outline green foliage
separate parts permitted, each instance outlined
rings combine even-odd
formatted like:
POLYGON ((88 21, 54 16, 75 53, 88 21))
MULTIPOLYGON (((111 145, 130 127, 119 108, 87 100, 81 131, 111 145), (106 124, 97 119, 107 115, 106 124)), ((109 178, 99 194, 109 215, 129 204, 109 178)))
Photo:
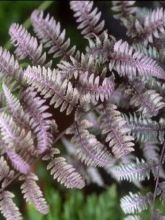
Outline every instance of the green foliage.
POLYGON ((50 206, 50 211, 47 216, 43 216, 40 214, 30 205, 27 208, 27 214, 25 220, 81 220, 92 220, 90 219, 99 220, 121 220, 123 216, 119 204, 119 199, 117 193, 116 186, 112 185, 108 190, 104 192, 99 195, 93 194, 87 196, 86 197, 82 191, 73 190, 66 192, 63 199, 61 198, 61 194, 57 191, 50 188, 46 188, 46 197, 50 206))
POLYGON ((12 22, 19 22, 21 23, 25 21, 25 19, 29 17, 32 10, 38 7, 42 2, 43 1, 1 1, 0 4, 0 41, 2 46, 9 38, 8 33, 9 26, 10 26, 12 22))

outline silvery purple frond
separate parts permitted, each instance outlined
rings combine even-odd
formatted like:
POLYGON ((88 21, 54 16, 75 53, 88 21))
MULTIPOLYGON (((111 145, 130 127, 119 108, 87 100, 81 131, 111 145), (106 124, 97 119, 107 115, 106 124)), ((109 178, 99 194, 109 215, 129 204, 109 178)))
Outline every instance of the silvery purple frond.
POLYGON ((66 32, 65 30, 61 30, 61 24, 48 14, 44 17, 44 12, 42 11, 36 10, 32 13, 31 18, 32 24, 34 28, 34 30, 39 39, 41 39, 41 40, 46 48, 49 48, 48 54, 49 53, 53 54, 53 57, 58 57, 67 58, 75 53, 76 49, 76 46, 74 46, 70 48, 70 38, 66 39, 65 38, 66 32))
POLYGON ((39 44, 37 38, 33 37, 23 26, 16 23, 13 23, 10 28, 9 31, 9 32, 11 39, 12 44, 16 47, 15 53, 18 58, 20 59, 24 59, 27 57, 29 57, 32 61, 33 64, 44 64, 46 59, 46 54, 42 52, 43 48, 42 44, 39 44))
POLYGON ((165 59, 164 46, 164 27, 165 15, 164 8, 155 8, 151 11, 147 8, 142 8, 134 1, 112 1, 112 9, 114 16, 126 29, 126 36, 121 39, 114 37, 103 20, 99 6, 93 1, 70 1, 69 5, 81 34, 87 39, 87 44, 83 51, 77 50, 77 46, 72 46, 71 39, 66 37, 66 31, 58 21, 48 13, 38 9, 34 10, 31 15, 31 22, 36 36, 31 35, 21 24, 13 23, 10 27, 9 32, 12 44, 15 48, 15 55, 19 59, 19 63, 9 51, 0 47, 0 79, 2 88, 0 92, 0 202, 0 211, 7 220, 23 219, 13 199, 15 195, 8 189, 18 180, 25 201, 32 204, 40 213, 45 214, 49 213, 49 207, 37 182, 39 179, 35 172, 38 161, 47 163, 47 170, 56 181, 68 188, 76 188, 81 189, 86 185, 93 183, 105 188, 107 184, 102 175, 101 168, 117 182, 127 181, 139 188, 143 187, 143 181, 152 180, 156 182, 154 191, 148 188, 148 192, 144 195, 136 191, 122 197, 120 205, 124 212, 129 215, 125 219, 139 219, 139 213, 153 205, 153 217, 161 219, 161 215, 154 206, 156 198, 165 199, 165 188, 164 184, 165 174, 164 167, 165 157, 164 153, 165 131, 165 76, 164 63, 165 59))

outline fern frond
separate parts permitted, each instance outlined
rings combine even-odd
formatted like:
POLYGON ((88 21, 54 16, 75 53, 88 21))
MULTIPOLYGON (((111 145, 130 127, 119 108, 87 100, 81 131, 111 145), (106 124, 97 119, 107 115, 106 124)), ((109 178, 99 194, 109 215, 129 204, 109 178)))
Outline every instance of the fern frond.
POLYGON ((4 50, 1 46, 0 49, 0 69, 1 75, 2 73, 4 78, 8 77, 8 76, 18 80, 19 79, 21 78, 22 69, 21 68, 19 65, 18 61, 14 58, 14 56, 10 54, 10 52, 5 49, 4 50))
POLYGON ((131 98, 130 104, 135 106, 138 107, 138 111, 142 112, 143 115, 149 117, 156 116, 159 112, 159 110, 164 108, 165 107, 165 103, 163 101, 163 97, 158 93, 154 90, 147 90, 143 93, 137 90, 138 88, 135 90, 137 91, 135 95, 131 98))
POLYGON ((13 177, 14 173, 13 170, 10 169, 6 161, 2 155, 0 158, 0 181, 4 180, 6 178, 11 179, 9 178, 13 177))
POLYGON ((103 32, 103 37, 102 39, 97 36, 97 35, 93 38, 87 38, 89 44, 86 48, 86 53, 90 56, 92 56, 96 60, 100 60, 104 63, 105 61, 109 61, 109 59, 113 50, 113 47, 116 40, 115 39, 112 35, 108 35, 108 33, 107 32, 103 32))
POLYGON ((161 79, 165 79, 165 71, 158 65, 156 61, 146 56, 138 51, 134 51, 133 47, 129 46, 127 42, 122 42, 122 40, 120 40, 115 43, 114 47, 114 51, 111 56, 111 59, 109 65, 109 69, 111 70, 113 69, 117 71, 119 75, 131 77, 132 76, 142 75, 143 76, 153 76, 161 79))
POLYGON ((30 166, 29 165, 20 155, 13 151, 9 150, 6 151, 7 156, 10 160, 13 167, 15 169, 21 173, 23 174, 27 174, 30 170, 30 166))
POLYGON ((35 174, 31 173, 25 177, 23 177, 20 179, 24 181, 22 185, 21 184, 21 188, 23 195, 23 196, 28 203, 32 203, 39 212, 43 214, 47 214, 49 210, 49 208, 46 201, 43 196, 43 194, 40 188, 37 184, 36 182, 38 179, 38 178, 35 174))
POLYGON ((106 142, 109 142, 109 147, 112 148, 112 152, 114 153, 115 157, 119 158, 124 156, 133 151, 135 150, 133 148, 134 144, 132 141, 135 139, 131 136, 127 134, 131 131, 130 130, 126 124, 126 122, 124 118, 122 116, 120 112, 116 110, 117 108, 115 105, 109 104, 103 109, 103 113, 100 118, 100 127, 102 131, 102 134, 106 134, 106 142))
POLYGON ((51 119, 52 115, 46 111, 48 108, 48 107, 45 103, 46 100, 39 97, 37 97, 37 92, 34 91, 30 88, 29 88, 25 90, 23 94, 23 98, 25 103, 26 109, 26 111, 31 118, 30 124, 33 131, 36 136, 37 140, 37 150, 41 153, 46 152, 44 151, 52 147, 53 140, 53 136, 51 132, 51 129, 53 125, 57 126, 54 120, 51 119))
POLYGON ((2 139, 7 146, 8 144, 8 147, 20 149, 27 149, 29 150, 33 148, 33 140, 30 130, 29 132, 25 132, 25 130, 20 128, 13 120, 12 117, 11 117, 5 113, 0 113, 0 127, 2 138, 2 139))
POLYGON ((153 197, 151 193, 148 193, 144 196, 139 193, 135 194, 134 194, 130 192, 129 195, 125 196, 121 199, 121 207, 124 212, 124 213, 129 214, 137 212, 140 212, 148 208, 148 206, 150 206, 152 202, 152 197, 153 197))
POLYGON ((17 124, 23 128, 29 128, 29 119, 30 121, 29 115, 25 113, 21 104, 19 100, 13 95, 8 87, 3 83, 2 86, 3 90, 6 100, 6 104, 9 111, 12 115, 13 119, 15 120, 17 124))
POLYGON ((94 4, 94 2, 92 1, 70 1, 70 8, 73 10, 74 14, 75 19, 76 17, 76 22, 80 24, 78 26, 77 28, 81 30, 81 34, 86 37, 92 37, 95 35, 99 36, 101 37, 103 33, 105 23, 104 20, 100 21, 101 16, 101 12, 99 12, 97 7, 93 8, 94 4))
POLYGON ((108 100, 110 97, 114 89, 115 85, 114 81, 112 76, 108 77, 104 77, 104 80, 101 80, 101 78, 99 75, 105 74, 107 70, 105 68, 101 70, 100 69, 100 63, 97 61, 91 56, 86 56, 82 54, 81 57, 81 61, 79 62, 73 58, 71 56, 71 61, 72 63, 64 61, 61 62, 58 66, 63 77, 68 79, 72 79, 76 80, 75 86, 81 95, 80 98, 80 102, 83 103, 88 103, 92 102, 93 103, 98 102, 99 98, 103 103, 104 100, 108 100))
POLYGON ((46 59, 46 53, 44 53, 42 52, 43 48, 42 49, 42 44, 39 45, 37 39, 34 37, 29 33, 27 31, 23 26, 16 23, 13 23, 10 27, 9 32, 11 39, 12 44, 16 47, 16 51, 15 49, 16 56, 20 59, 23 59, 27 57, 29 57, 35 65, 39 64, 41 65, 45 63, 46 59))
POLYGON ((110 153, 108 153, 104 145, 99 142, 96 138, 95 135, 91 134, 87 129, 87 127, 88 121, 84 120, 83 119, 80 123, 76 123, 76 124, 73 129, 74 135, 71 140, 76 146, 76 153, 79 159, 83 162, 88 166, 98 166, 102 167, 106 165, 110 161, 111 157, 110 153))
POLYGON ((137 157, 136 160, 136 162, 131 162, 125 164, 113 166, 111 169, 111 171, 120 181, 125 180, 132 182, 136 180, 137 181, 141 181, 145 180, 145 178, 149 179, 150 175, 151 168, 151 164, 148 163, 143 160, 140 161, 137 157))
POLYGON ((157 122, 149 118, 143 117, 142 115, 138 115, 134 113, 132 114, 127 115, 125 114, 123 115, 131 132, 131 133, 137 140, 142 142, 147 141, 159 141, 163 142, 164 138, 164 126, 157 122))
POLYGON ((135 23, 136 31, 135 33, 137 38, 138 38, 145 41, 144 42, 146 45, 149 41, 149 43, 153 43, 154 38, 157 39, 158 39, 162 36, 161 35, 165 34, 165 12, 163 8, 157 8, 148 14, 145 18, 143 24, 137 23, 135 23))
POLYGON ((8 191, 3 191, 0 195, 0 210, 3 215, 6 219, 7 220, 22 220, 22 216, 13 200, 14 196, 14 194, 8 191))
POLYGON ((50 173, 53 177, 55 179, 62 184, 68 188, 78 188, 80 189, 84 187, 85 185, 85 183, 82 177, 70 163, 69 165, 64 157, 53 157, 53 154, 56 154, 60 152, 58 151, 53 153, 51 151, 49 156, 49 154, 43 157, 45 158, 42 159, 46 160, 50 160, 49 165, 48 163, 47 169, 50 170, 50 173))
POLYGON ((65 109, 66 110, 66 114, 70 114, 75 107, 77 107, 78 102, 79 98, 79 94, 76 88, 73 88, 71 83, 67 80, 66 80, 62 82, 60 73, 54 69, 55 70, 50 70, 48 67, 47 70, 44 66, 42 69, 39 65, 38 67, 28 67, 24 73, 24 76, 27 81, 28 85, 29 84, 44 96, 44 98, 51 98, 50 103, 50 105, 54 105, 54 108, 58 108, 61 105, 60 110, 62 113, 65 109))
POLYGON ((48 53, 53 53, 53 56, 56 57, 61 57, 64 59, 74 55, 76 50, 76 46, 74 46, 70 48, 70 38, 66 39, 65 38, 66 32, 65 30, 61 30, 61 24, 48 14, 44 17, 44 12, 39 10, 34 10, 31 16, 31 18, 32 24, 34 28, 34 30, 39 39, 41 39, 41 40, 46 48, 50 48, 49 49, 48 53))

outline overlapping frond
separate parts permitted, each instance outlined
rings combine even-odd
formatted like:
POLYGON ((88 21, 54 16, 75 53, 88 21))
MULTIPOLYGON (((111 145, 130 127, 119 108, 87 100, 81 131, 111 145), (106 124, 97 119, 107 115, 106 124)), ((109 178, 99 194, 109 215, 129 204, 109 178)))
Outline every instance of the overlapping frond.
POLYGON ((0 194, 0 210, 3 215, 6 219, 7 220, 22 220, 22 216, 13 200, 14 196, 14 194, 8 191, 5 191, 0 194))
POLYGON ((60 107, 60 111, 62 112, 66 109, 66 114, 70 114, 75 107, 77 107, 78 102, 79 98, 79 94, 76 88, 73 88, 71 83, 67 80, 66 80, 62 82, 60 73, 54 69, 54 71, 48 68, 37 66, 39 67, 28 67, 24 73, 24 76, 27 81, 27 83, 31 85, 31 86, 39 91, 44 97, 45 98, 51 98, 50 103, 50 105, 54 105, 54 109, 60 107))
POLYGON ((124 212, 124 213, 129 214, 137 212, 141 212, 141 211, 146 209, 151 205, 152 199, 153 197, 151 193, 147 193, 146 195, 142 195, 139 193, 135 194, 134 192, 134 194, 130 192, 129 195, 125 196, 121 199, 121 207, 124 212))
POLYGON ((100 118, 100 125, 102 134, 106 134, 106 139, 105 141, 109 143, 109 147, 112 148, 112 151, 115 156, 115 157, 119 158, 124 156, 133 151, 135 150, 133 148, 134 144, 132 141, 135 139, 131 136, 127 134, 131 131, 130 130, 126 124, 126 122, 119 111, 118 111, 116 106, 111 104, 109 104, 103 109, 103 113, 100 118))
POLYGON ((76 17, 76 22, 79 23, 79 24, 77 28, 81 30, 81 34, 86 37, 92 37, 95 35, 102 37, 101 36, 103 32, 105 23, 104 20, 100 21, 101 16, 101 12, 99 12, 97 7, 94 8, 94 2, 92 1, 70 1, 70 8, 73 10, 74 14, 75 19, 76 17))
POLYGON ((106 164, 110 162, 111 157, 110 153, 108 153, 105 147, 102 143, 98 141, 96 137, 87 130, 87 125, 89 122, 85 120, 83 120, 79 123, 76 123, 72 132, 74 133, 74 136, 73 136, 71 141, 76 145, 76 154, 80 160, 86 164, 88 166, 98 166, 102 167, 106 165, 106 164))
POLYGON ((24 181, 21 187, 22 192, 25 199, 28 203, 32 203, 39 212, 43 214, 47 214, 49 210, 49 208, 46 201, 43 196, 43 194, 40 188, 37 184, 36 182, 38 179, 38 178, 35 174, 31 173, 25 177, 23 177, 20 179, 24 181))
POLYGON ((81 95, 79 98, 81 103, 93 103, 98 102, 99 98, 103 103, 104 100, 108 100, 110 97, 114 89, 115 85, 114 80, 112 76, 108 77, 104 77, 103 81, 100 76, 106 73, 107 69, 106 68, 102 69, 99 67, 101 66, 100 62, 94 59, 92 55, 88 57, 82 54, 81 57, 81 62, 79 62, 73 58, 71 56, 71 63, 65 61, 61 62, 58 66, 62 75, 62 77, 70 79, 74 78, 76 81, 75 86, 81 95))
POLYGON ((45 152, 48 149, 52 147, 53 140, 53 136, 51 132, 51 127, 54 126, 55 120, 52 119, 52 114, 48 113, 46 110, 49 108, 45 103, 46 100, 41 98, 37 96, 37 92, 36 92, 30 88, 29 88, 24 91, 23 98, 25 103, 26 109, 26 111, 31 118, 30 124, 33 131, 36 136, 37 140, 37 150, 41 153, 45 152))
POLYGON ((16 23, 13 23, 10 28, 9 31, 9 32, 11 39, 12 44, 16 47, 15 54, 16 52, 16 56, 20 59, 23 59, 27 57, 29 57, 35 65, 39 64, 41 65, 45 63, 46 59, 46 53, 43 53, 43 48, 41 43, 40 45, 35 37, 34 37, 29 33, 27 31, 23 26, 16 23))
POLYGON ((133 47, 129 46, 127 42, 122 42, 124 41, 120 40, 115 43, 111 59, 109 65, 109 69, 111 70, 113 69, 117 71, 119 75, 128 76, 128 77, 140 75, 145 76, 153 76, 161 79, 165 79, 165 71, 158 65, 156 61, 149 57, 139 52, 134 50, 133 47))
POLYGON ((44 12, 39 10, 34 10, 31 16, 31 18, 32 24, 34 28, 34 30, 39 39, 41 39, 41 40, 46 48, 49 48, 48 54, 49 53, 53 54, 54 57, 62 57, 63 59, 67 58, 72 55, 73 56, 74 55, 76 50, 76 46, 74 46, 70 48, 70 38, 66 39, 65 38, 66 32, 65 30, 61 30, 61 24, 48 14, 44 16, 44 12))

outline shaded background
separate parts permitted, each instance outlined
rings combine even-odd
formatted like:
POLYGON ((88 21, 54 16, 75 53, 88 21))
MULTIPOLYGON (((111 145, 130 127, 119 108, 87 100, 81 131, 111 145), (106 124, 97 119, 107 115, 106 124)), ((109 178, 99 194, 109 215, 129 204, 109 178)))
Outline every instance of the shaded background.
MULTIPOLYGON (((107 176, 104 177, 108 179, 109 187, 105 189, 97 186, 93 184, 85 188, 81 191, 77 190, 67 190, 52 180, 46 171, 45 166, 38 164, 37 168, 37 172, 40 178, 40 185, 45 193, 47 200, 50 205, 50 213, 46 216, 40 215, 31 205, 27 205, 23 202, 20 191, 17 185, 11 187, 16 193, 16 201, 21 210, 24 214, 26 220, 92 220, 119 220, 123 219, 123 214, 120 208, 119 198, 126 192, 134 190, 129 184, 114 184, 114 180, 107 176)), ((30 16, 32 11, 40 6, 44 2, 40 1, 0 1, 0 46, 10 47, 9 40, 8 29, 13 22, 24 23, 30 16)), ((81 37, 80 32, 76 28, 76 23, 72 15, 72 11, 70 10, 68 1, 55 1, 45 10, 55 17, 55 19, 61 22, 62 28, 66 28, 67 32, 67 36, 71 38, 71 42, 76 45, 80 49, 84 51, 87 41, 81 37)), ((110 1, 96 1, 95 4, 102 12, 102 18, 105 19, 107 27, 112 35, 113 35, 118 39, 126 39, 125 34, 125 29, 113 17, 110 9, 111 3, 110 1)), ((152 2, 150 1, 137 2, 141 6, 152 7, 152 2)), ((143 219, 147 219, 147 212, 146 215, 143 219)), ((28 28, 31 32, 31 27, 28 28)), ((0 215, 0 220, 3 219, 0 215)))

